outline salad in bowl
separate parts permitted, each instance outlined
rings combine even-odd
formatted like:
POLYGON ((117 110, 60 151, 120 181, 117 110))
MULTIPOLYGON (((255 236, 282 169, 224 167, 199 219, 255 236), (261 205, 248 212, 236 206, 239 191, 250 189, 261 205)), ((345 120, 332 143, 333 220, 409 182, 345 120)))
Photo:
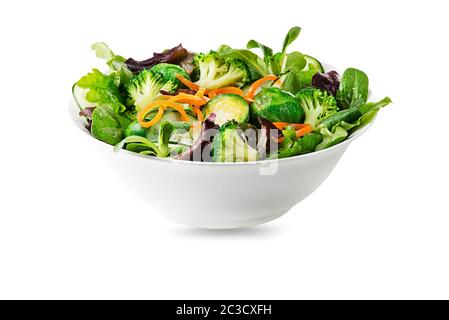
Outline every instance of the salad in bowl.
POLYGON ((94 69, 75 83, 72 90, 76 107, 71 108, 76 125, 91 136, 85 135, 91 143, 95 143, 115 172, 127 185, 130 191, 172 220, 192 226, 208 228, 236 228, 252 226, 276 219, 316 190, 331 172, 351 142, 371 125, 378 111, 392 101, 387 97, 379 101, 369 102, 370 94, 368 76, 362 71, 351 67, 341 72, 309 55, 287 49, 300 33, 300 27, 294 27, 287 33, 279 53, 255 40, 249 40, 246 48, 238 49, 225 45, 211 51, 193 53, 179 45, 142 61, 114 54, 105 43, 96 43, 92 46, 97 56, 107 61, 108 71, 94 69))
POLYGON ((154 157, 169 157, 179 160, 213 162, 245 162, 292 157, 328 148, 341 142, 371 121, 379 110, 391 102, 388 97, 376 102, 368 102, 369 83, 367 75, 363 71, 353 68, 346 69, 341 77, 335 70, 325 71, 321 63, 315 58, 297 51, 287 52, 287 48, 299 36, 300 28, 294 27, 286 34, 281 51, 275 53, 272 49, 254 40, 248 41, 246 49, 236 49, 224 44, 216 50, 203 53, 193 53, 179 45, 142 61, 115 55, 105 43, 96 43, 92 46, 98 57, 105 59, 109 68, 107 73, 94 69, 74 84, 72 91, 81 116, 86 119, 86 127, 95 138, 113 146, 116 151, 122 149, 154 157), (256 55, 253 49, 261 50, 263 56, 256 55))

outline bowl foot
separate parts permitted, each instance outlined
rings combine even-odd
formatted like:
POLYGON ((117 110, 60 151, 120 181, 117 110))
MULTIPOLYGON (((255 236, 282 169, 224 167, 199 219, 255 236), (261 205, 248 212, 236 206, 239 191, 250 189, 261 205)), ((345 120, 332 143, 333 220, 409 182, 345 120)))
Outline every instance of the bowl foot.
POLYGON ((188 218, 180 219, 179 216, 165 216, 169 219, 175 222, 185 225, 193 227, 209 229, 232 229, 245 228, 254 226, 269 222, 278 218, 288 212, 290 208, 283 210, 265 216, 252 219, 221 220, 189 219, 188 218))

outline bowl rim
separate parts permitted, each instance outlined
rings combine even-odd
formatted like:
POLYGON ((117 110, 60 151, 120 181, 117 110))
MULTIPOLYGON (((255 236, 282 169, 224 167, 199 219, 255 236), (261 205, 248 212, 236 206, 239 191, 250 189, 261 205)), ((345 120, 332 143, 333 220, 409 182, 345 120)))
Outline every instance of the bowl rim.
MULTIPOLYGON (((206 162, 181 160, 170 158, 159 158, 157 157, 144 155, 123 149, 118 152, 136 157, 143 158, 149 161, 157 161, 187 165, 210 166, 255 166, 268 165, 274 162, 291 162, 320 156, 329 153, 346 146, 367 131, 373 124, 377 117, 377 114, 370 122, 358 130, 351 134, 343 141, 331 147, 325 149, 291 157, 279 159, 269 159, 246 162, 206 162)), ((69 115, 73 123, 94 141, 104 147, 107 146, 111 147, 111 153, 115 153, 112 146, 92 136, 81 123, 84 122, 78 114, 79 108, 75 102, 72 95, 69 105, 69 115)), ((325 70, 335 70, 341 74, 341 70, 340 69, 326 63, 322 63, 325 70)), ((372 98, 371 90, 368 97, 372 98)))

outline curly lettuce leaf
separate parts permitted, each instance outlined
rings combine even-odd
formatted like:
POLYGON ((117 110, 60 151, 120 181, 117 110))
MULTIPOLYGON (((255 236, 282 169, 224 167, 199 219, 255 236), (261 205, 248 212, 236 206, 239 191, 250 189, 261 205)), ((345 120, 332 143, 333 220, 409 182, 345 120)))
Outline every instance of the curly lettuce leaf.
POLYGON ((125 64, 126 60, 125 58, 119 55, 115 55, 111 49, 110 49, 106 43, 102 42, 95 42, 91 47, 95 52, 97 57, 105 60, 110 69, 110 75, 114 75, 117 86, 126 84, 131 78, 133 74, 132 73, 125 64))
POLYGON ((90 102, 95 104, 97 106, 108 106, 112 108, 116 113, 120 113, 125 112, 126 108, 123 102, 123 98, 117 85, 116 84, 114 75, 105 75, 97 69, 93 69, 92 71, 80 79, 76 84, 81 88, 90 90, 86 94, 85 99, 90 102))
POLYGON ((271 156, 270 158, 286 158, 295 156, 307 153, 313 152, 317 146, 322 142, 323 138, 320 134, 314 133, 309 133, 303 137, 298 140, 294 141, 291 139, 286 137, 279 151, 276 155, 271 156))
POLYGON ((320 150, 328 148, 337 144, 343 141, 347 138, 348 134, 346 130, 339 126, 337 126, 332 130, 330 130, 325 127, 320 128, 319 134, 320 133, 323 139, 321 143, 316 146, 315 150, 320 150))

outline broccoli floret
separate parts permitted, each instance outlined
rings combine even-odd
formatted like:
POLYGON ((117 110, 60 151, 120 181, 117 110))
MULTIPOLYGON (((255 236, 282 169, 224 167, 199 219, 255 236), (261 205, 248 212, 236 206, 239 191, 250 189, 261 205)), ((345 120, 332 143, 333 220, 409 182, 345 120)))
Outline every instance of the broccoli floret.
POLYGON ((151 67, 151 71, 156 74, 160 74, 165 82, 167 87, 166 91, 170 93, 174 94, 181 85, 181 83, 176 77, 177 73, 190 81, 190 75, 181 67, 177 65, 166 63, 161 63, 151 67))
POLYGON ((258 155, 257 150, 250 146, 247 139, 244 134, 244 130, 235 120, 231 120, 220 127, 219 131, 215 137, 212 144, 213 160, 216 162, 241 162, 256 161, 258 155))
POLYGON ((166 83, 161 75, 155 73, 148 69, 144 69, 139 73, 131 79, 126 88, 132 104, 134 104, 138 112, 143 108, 153 101, 154 101, 156 97, 160 95, 160 90, 164 89, 166 83))
POLYGON ((314 129, 320 121, 325 118, 339 111, 335 98, 331 95, 326 92, 319 89, 313 88, 307 88, 300 91, 295 95, 298 101, 305 114, 305 119, 303 123, 310 124, 314 129))
POLYGON ((194 62, 197 68, 198 68, 199 78, 195 83, 201 87, 209 89, 214 89, 227 86, 242 86, 249 80, 250 74, 247 65, 242 61, 238 59, 222 59, 217 52, 212 51, 207 54, 202 53, 195 55, 194 62))

